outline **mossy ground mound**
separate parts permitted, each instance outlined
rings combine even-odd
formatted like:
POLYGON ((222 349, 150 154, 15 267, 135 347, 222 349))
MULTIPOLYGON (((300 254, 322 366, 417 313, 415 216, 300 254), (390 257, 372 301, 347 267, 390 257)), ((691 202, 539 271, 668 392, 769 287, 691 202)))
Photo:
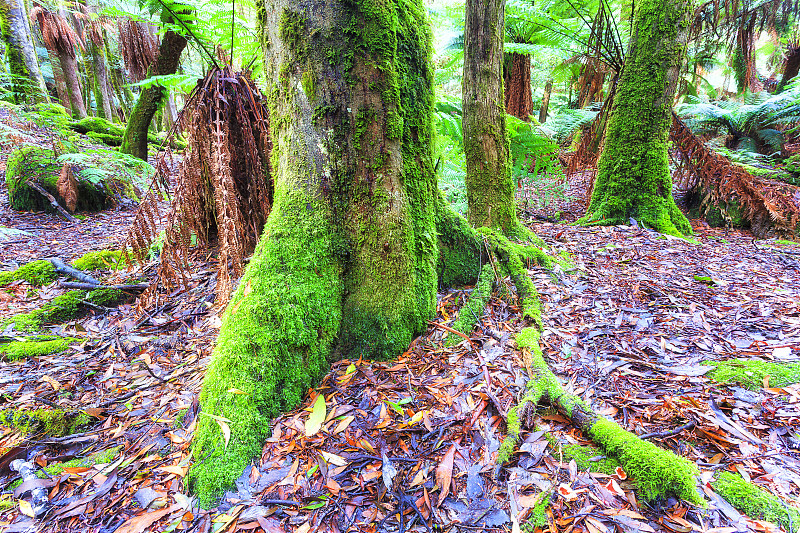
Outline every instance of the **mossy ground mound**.
POLYGON ((708 374, 710 378, 721 383, 732 384, 737 383, 751 389, 758 389, 764 387, 764 381, 768 376, 768 386, 773 387, 782 387, 794 384, 800 383, 800 362, 789 362, 777 363, 758 360, 742 359, 733 359, 722 362, 707 361, 703 363, 717 368, 708 374))
POLYGON ((35 410, 10 410, 0 411, 0 425, 11 427, 25 434, 42 434, 50 436, 62 436, 71 434, 81 431, 90 425, 94 419, 90 416, 81 412, 68 412, 60 409, 48 410, 43 409, 35 410))
POLYGON ((16 341, 0 344, 0 357, 10 361, 14 361, 19 360, 66 351, 70 344, 80 340, 72 337, 38 336, 19 341, 16 341))
POLYGON ((120 453, 123 447, 117 446, 93 454, 86 457, 80 457, 63 462, 52 463, 43 468, 40 477, 51 476, 56 476, 62 473, 67 468, 88 468, 98 464, 104 464, 111 463, 120 453))
POLYGON ((764 520, 783 527, 792 533, 800 531, 800 513, 795 507, 791 507, 775 496, 763 489, 743 479, 740 475, 729 472, 721 472, 715 481, 711 483, 712 488, 724 499, 739 511, 756 520, 764 520))
POLYGON ((82 271, 101 270, 117 270, 125 267, 127 264, 123 251, 119 250, 100 250, 87 253, 72 262, 72 266, 82 271))
MULTIPOLYGON (((121 145, 125 130, 124 126, 113 123, 105 119, 98 117, 87 117, 85 118, 68 124, 69 128, 79 133, 84 134, 94 141, 102 143, 110 146, 117 147, 121 145)), ((148 143, 159 147, 167 137, 148 132, 148 143)), ((181 150, 186 147, 185 143, 176 139, 170 139, 170 148, 181 150)))
POLYGON ((13 281, 22 280, 33 286, 38 287, 50 283, 55 280, 58 276, 53 265, 48 261, 42 260, 38 260, 26 264, 14 271, 6 271, 0 272, 0 287, 7 285, 13 281))
POLYGON ((50 302, 28 313, 18 314, 0 322, 0 331, 12 323, 17 331, 36 332, 47 324, 58 324, 72 319, 78 316, 84 301, 96 305, 109 306, 118 302, 124 297, 124 293, 116 289, 98 289, 88 293, 78 290, 70 291, 55 298, 50 302))

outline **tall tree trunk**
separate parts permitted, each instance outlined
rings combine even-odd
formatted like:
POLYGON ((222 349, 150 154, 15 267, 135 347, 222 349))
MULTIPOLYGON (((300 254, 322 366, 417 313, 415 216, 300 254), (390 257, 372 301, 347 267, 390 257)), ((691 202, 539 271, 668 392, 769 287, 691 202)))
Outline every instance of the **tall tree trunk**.
POLYGON ((667 150, 668 135, 671 122, 671 111, 688 38, 688 17, 692 7, 691 0, 642 0, 635 5, 634 28, 607 129, 604 149, 598 164, 598 173, 587 215, 581 221, 585 223, 607 225, 628 224, 632 217, 641 225, 666 233, 677 235, 691 233, 691 226, 674 202, 667 150))
MULTIPOLYGON (((200 397, 203 413, 194 437, 193 452, 198 461, 189 473, 190 485, 205 506, 238 477, 269 435, 271 418, 295 405, 328 367, 328 360, 344 357, 385 358, 400 354, 436 311, 438 240, 448 233, 436 226, 447 217, 436 182, 431 154, 433 101, 430 32, 421 0, 386 2, 331 0, 273 0, 270 9, 259 8, 272 148, 271 171, 274 182, 274 203, 261 240, 228 307, 200 397), (227 446, 214 417, 225 417, 231 432, 227 446)), ((494 103, 502 109, 502 98, 494 103)))
POLYGON ((531 87, 531 72, 530 57, 522 54, 511 54, 511 66, 510 73, 506 78, 505 96, 506 112, 525 121, 530 121, 533 105, 531 87))
POLYGON ((552 91, 553 82, 552 79, 548 79, 545 84, 543 96, 538 119, 540 123, 545 123, 548 113, 549 103, 552 91))
MULTIPOLYGON (((142 89, 128 120, 120 151, 147 161, 147 133, 152 119, 159 107, 162 99, 166 92, 162 87, 154 85, 142 89)), ((159 53, 157 59, 148 69, 148 77, 174 74, 177 70, 180 57, 187 44, 186 38, 168 29, 165 33, 159 46, 159 53)))
POLYGON ((95 88, 95 97, 99 116, 109 120, 113 120, 111 95, 108 90, 108 74, 103 49, 90 40, 89 43, 89 48, 91 56, 91 63, 96 83, 95 88))
POLYGON ((60 105, 69 111, 71 107, 65 80, 58 54, 55 50, 48 50, 48 54, 53 72, 54 80, 56 91, 60 105))
POLYGON ((26 102, 48 102, 47 90, 38 63, 32 39, 30 26, 24 5, 21 0, 0 0, 0 28, 6 48, 6 57, 8 61, 14 92, 14 98, 17 103, 26 102))
POLYGON ((758 74, 756 69, 755 54, 755 26, 757 21, 757 17, 754 13, 743 25, 738 28, 736 35, 736 47, 733 58, 733 67, 736 78, 738 92, 750 91, 755 92, 762 90, 763 86, 758 79, 758 74))
POLYGON ((57 51, 59 61, 65 84, 67 96, 73 116, 79 119, 85 118, 87 115, 86 108, 84 104, 82 92, 78 77, 78 68, 76 55, 62 50, 57 51))
POLYGON ((462 91, 463 118, 462 122, 466 168, 465 180, 467 191, 469 222, 475 227, 501 228, 506 235, 516 232, 519 226, 515 206, 515 188, 511 172, 509 141, 506 126, 502 70, 505 0, 468 0, 465 7, 464 60, 462 91))

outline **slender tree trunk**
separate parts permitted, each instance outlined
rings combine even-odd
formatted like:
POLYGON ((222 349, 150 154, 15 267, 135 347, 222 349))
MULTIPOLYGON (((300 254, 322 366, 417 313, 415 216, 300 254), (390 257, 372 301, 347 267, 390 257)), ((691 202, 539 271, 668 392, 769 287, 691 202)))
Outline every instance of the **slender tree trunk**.
POLYGON ((93 41, 89 41, 89 46, 91 57, 92 68, 96 82, 96 87, 95 96, 99 115, 109 120, 113 120, 111 95, 108 90, 108 74, 105 59, 102 48, 97 46, 93 41))
POLYGON ((506 112, 525 121, 530 121, 533 106, 531 88, 531 72, 530 57, 525 55, 517 54, 511 54, 511 64, 510 75, 506 77, 507 81, 505 89, 506 101, 506 112))
POLYGON ((549 103, 552 91, 553 81, 550 79, 548 79, 545 84, 543 96, 538 119, 540 123, 545 123, 548 113, 549 103))
MULTIPOLYGON (((152 119, 159 107, 162 99, 166 92, 161 86, 151 86, 142 89, 136 104, 131 112, 124 135, 120 151, 147 161, 147 133, 152 119)), ((183 36, 168 29, 164 35, 159 46, 159 53, 156 60, 148 69, 148 77, 158 75, 168 75, 176 72, 181 54, 186 46, 187 42, 183 36)))
POLYGON ((800 73, 800 41, 797 41, 789 44, 787 51, 787 56, 784 65, 782 78, 776 90, 776 93, 782 91, 790 81, 800 73))
POLYGON ((671 192, 672 185, 667 152, 667 145, 673 101, 686 48, 692 0, 641 0, 635 5, 634 30, 606 131, 605 147, 598 163, 598 173, 587 215, 581 221, 585 223, 609 225, 626 224, 633 218, 640 224, 658 231, 677 235, 691 233, 691 226, 674 202, 671 192))
POLYGON ((734 51, 733 66, 737 84, 738 91, 743 93, 746 89, 751 92, 758 92, 764 87, 758 79, 755 60, 755 26, 757 21, 757 17, 754 13, 748 21, 737 30, 736 37, 736 50, 734 51))
MULTIPOLYGON (((309 0, 300 7, 292 0, 273 0, 270 9, 259 8, 272 145, 271 172, 274 182, 274 203, 261 240, 225 314, 212 361, 206 374, 200 399, 204 414, 228 418, 231 435, 226 447, 215 418, 201 416, 192 449, 198 460, 189 476, 190 485, 205 505, 236 479, 269 435, 271 418, 296 404, 327 368, 327 360, 343 357, 383 358, 397 356, 426 325, 436 308, 438 233, 443 240, 448 233, 436 225, 447 217, 436 183, 431 152, 433 102, 430 34, 422 0, 401 0, 385 3, 309 0)), ((495 103, 502 111, 502 96, 495 103)))
POLYGON ((0 0, 0 28, 6 49, 5 53, 13 79, 14 97, 16 102, 48 102, 47 90, 39 66, 34 48, 30 26, 24 5, 21 0, 0 0))
POLYGON ((78 77, 78 70, 77 57, 65 51, 57 51, 59 61, 64 79, 66 89, 66 93, 73 116, 79 119, 87 117, 86 108, 84 104, 82 92, 78 77))
POLYGON ((516 232, 519 225, 515 207, 515 188, 511 172, 509 142, 506 126, 502 73, 505 0, 468 0, 465 8, 464 61, 462 92, 464 150, 466 163, 466 183, 470 225, 477 227, 501 228, 506 235, 516 232))
POLYGON ((48 54, 53 72, 55 87, 59 102, 68 112, 71 107, 65 80, 58 54, 53 50, 48 50, 48 54))

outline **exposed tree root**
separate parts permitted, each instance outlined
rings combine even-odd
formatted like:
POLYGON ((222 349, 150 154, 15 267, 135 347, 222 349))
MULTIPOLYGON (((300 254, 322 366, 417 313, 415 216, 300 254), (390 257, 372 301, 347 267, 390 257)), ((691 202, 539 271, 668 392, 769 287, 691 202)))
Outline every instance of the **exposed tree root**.
POLYGON ((711 483, 712 488, 724 499, 739 511, 753 519, 769 521, 783 527, 790 533, 800 531, 800 511, 793 507, 789 506, 781 500, 758 486, 744 480, 740 475, 729 472, 721 472, 715 481, 711 483))

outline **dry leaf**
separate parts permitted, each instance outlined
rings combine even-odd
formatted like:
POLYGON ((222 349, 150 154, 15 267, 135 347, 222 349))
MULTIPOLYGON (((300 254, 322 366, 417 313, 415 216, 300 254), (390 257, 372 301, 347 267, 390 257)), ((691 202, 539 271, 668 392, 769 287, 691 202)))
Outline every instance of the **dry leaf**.
POLYGON ((443 501, 449 493, 453 471, 453 463, 457 445, 453 444, 446 453, 436 470, 436 484, 441 490, 441 494, 438 501, 443 501))
POLYGON ((316 434, 320 430, 321 426, 325 419, 326 415, 326 408, 325 399, 323 394, 319 394, 315 402, 310 415, 305 424, 305 433, 306 437, 310 437, 316 434))

